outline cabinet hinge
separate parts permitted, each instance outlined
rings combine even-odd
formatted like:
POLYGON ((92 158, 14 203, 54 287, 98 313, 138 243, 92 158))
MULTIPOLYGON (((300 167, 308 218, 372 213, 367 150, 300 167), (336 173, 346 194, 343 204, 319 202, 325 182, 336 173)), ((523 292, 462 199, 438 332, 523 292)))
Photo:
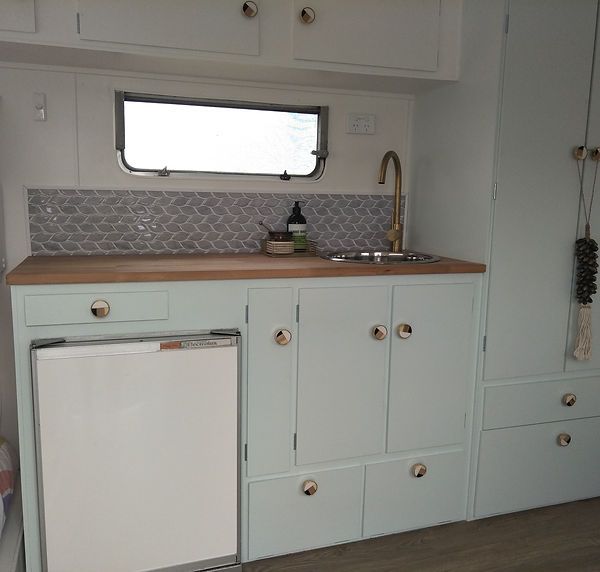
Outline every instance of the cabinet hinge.
POLYGON ((76 16, 76 20, 77 34, 80 34, 81 32, 81 17, 79 12, 77 12, 76 16))
POLYGON ((493 188, 493 192, 492 199, 495 200, 496 200, 497 194, 497 182, 495 182, 493 188))
POLYGON ((249 307, 247 304, 245 307, 245 323, 248 324, 249 318, 249 307))
POLYGON ((299 313, 300 309, 299 305, 300 304, 296 305, 296 323, 299 323, 299 313))
POLYGON ((464 428, 466 428, 467 415, 465 412, 464 417, 464 428))
POLYGON ((482 351, 485 352, 487 347, 487 336, 484 336, 483 339, 483 346, 482 351))
POLYGON ((293 450, 296 451, 297 449, 297 433, 294 433, 293 440, 293 450))
POLYGON ((244 444, 244 461, 247 461, 248 459, 248 443, 244 444))
POLYGON ((509 23, 510 15, 508 14, 506 14, 505 19, 505 29, 504 27, 505 34, 508 34, 509 28, 509 23))

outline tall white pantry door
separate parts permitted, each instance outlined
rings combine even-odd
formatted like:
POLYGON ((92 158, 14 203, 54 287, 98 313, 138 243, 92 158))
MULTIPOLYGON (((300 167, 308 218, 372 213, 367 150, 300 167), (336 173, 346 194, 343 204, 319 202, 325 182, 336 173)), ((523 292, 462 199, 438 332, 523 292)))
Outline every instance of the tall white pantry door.
POLYGON ((49 572, 126 572, 156 570, 179 565, 181 570, 197 570, 206 566, 184 566, 201 562, 234 563, 238 552, 238 365, 237 346, 169 349, 177 345, 158 341, 44 348, 33 351, 37 398, 40 521, 45 567, 49 572))

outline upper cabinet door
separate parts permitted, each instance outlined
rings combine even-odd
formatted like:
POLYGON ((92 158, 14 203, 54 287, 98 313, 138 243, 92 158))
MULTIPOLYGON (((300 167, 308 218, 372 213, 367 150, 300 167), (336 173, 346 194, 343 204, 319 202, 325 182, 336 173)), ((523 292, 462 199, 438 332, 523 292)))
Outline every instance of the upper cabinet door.
POLYGON ((593 53, 597 0, 581 0, 575 3, 558 0, 511 0, 500 126, 497 190, 494 213, 484 377, 488 380, 563 372, 573 266, 573 256, 579 204, 577 171, 572 148, 584 144, 593 53))
POLYGON ((79 0, 80 18, 80 37, 85 40, 92 40, 130 44, 196 50, 229 54, 259 55, 259 14, 249 19, 242 11, 244 0, 79 0))
POLYGON ((440 16, 441 0, 378 0, 366 2, 362 0, 345 0, 341 1, 315 0, 308 3, 304 0, 294 0, 293 55, 296 59, 387 68, 433 71, 437 70, 440 35, 440 16), (314 21, 306 24, 301 18, 301 12, 307 5, 314 11, 314 21))
POLYGON ((0 3, 0 30, 6 31, 35 32, 35 11, 34 0, 3 0, 0 3))

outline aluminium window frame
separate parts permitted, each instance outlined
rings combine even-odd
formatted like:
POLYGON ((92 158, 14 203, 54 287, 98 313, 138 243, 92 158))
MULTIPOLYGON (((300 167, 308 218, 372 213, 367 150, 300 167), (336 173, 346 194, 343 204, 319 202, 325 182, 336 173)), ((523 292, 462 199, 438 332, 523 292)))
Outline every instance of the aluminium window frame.
POLYGON ((211 99, 180 96, 171 96, 115 90, 115 147, 118 159, 122 167, 131 174, 167 177, 172 174, 188 176, 213 175, 277 178, 287 182, 290 178, 318 180, 323 174, 328 153, 328 132, 329 106, 321 106, 293 105, 230 100, 211 99), (129 165, 125 157, 125 101, 131 101, 149 103, 159 103, 256 110, 271 111, 278 111, 294 113, 316 114, 318 118, 317 127, 317 148, 311 152, 316 158, 315 168, 309 174, 299 175, 283 173, 251 173, 223 171, 169 170, 168 165, 162 169, 148 169, 129 165))

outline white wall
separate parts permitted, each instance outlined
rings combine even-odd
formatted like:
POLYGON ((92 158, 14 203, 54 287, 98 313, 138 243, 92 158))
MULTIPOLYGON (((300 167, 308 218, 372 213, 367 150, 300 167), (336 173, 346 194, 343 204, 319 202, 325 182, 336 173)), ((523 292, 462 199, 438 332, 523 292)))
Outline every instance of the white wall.
MULTIPOLYGON (((49 68, 0 63, 0 180, 5 206, 4 229, 9 270, 29 255, 28 228, 24 189, 28 187, 99 188, 189 189, 221 191, 250 191, 302 193, 393 193, 392 182, 384 187, 377 184, 378 167, 384 151, 395 149, 406 166, 413 98, 409 96, 276 86, 250 83, 202 81, 163 76, 98 72, 83 69, 49 68), (282 182, 277 179, 237 177, 151 178, 127 174, 118 167, 114 145, 114 89, 153 93, 271 102, 330 106, 329 153, 325 175, 318 182, 298 181, 282 182), (377 117, 376 135, 351 135, 345 133, 347 112, 374 113, 377 117), (36 91, 46 94, 48 117, 46 123, 33 120, 33 95, 36 91)), ((2 284, 0 291, 0 396, 3 405, 0 430, 15 442, 16 424, 15 394, 11 360, 10 317, 7 288, 2 284)), ((404 181, 410 181, 407 170, 404 181)))
POLYGON ((488 240, 494 173, 497 116, 500 92, 501 59, 504 30, 505 1, 496 0, 467 0, 464 5, 463 22, 463 43, 460 81, 418 96, 415 103, 414 120, 415 127, 411 151, 411 162, 413 174, 411 199, 409 209, 409 239, 412 247, 427 252, 439 252, 449 256, 481 262, 486 261, 488 254, 488 240))

